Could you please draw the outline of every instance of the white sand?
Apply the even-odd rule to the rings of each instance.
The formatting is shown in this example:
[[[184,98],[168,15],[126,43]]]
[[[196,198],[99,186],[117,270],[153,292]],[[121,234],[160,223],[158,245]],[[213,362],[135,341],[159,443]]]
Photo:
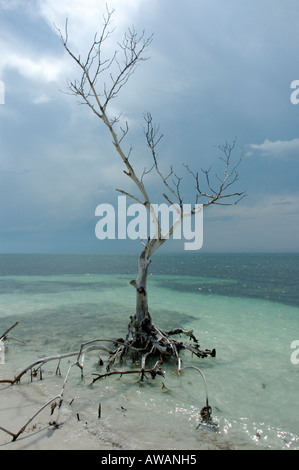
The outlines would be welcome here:
[[[12,436],[0,430],[0,450],[109,450],[122,448],[122,444],[116,440],[100,421],[95,419],[93,423],[86,421],[86,416],[82,413],[78,419],[76,410],[67,404],[60,409],[58,422],[62,426],[55,430],[49,423],[58,416],[56,411],[50,416],[51,410],[50,406],[44,409],[28,426],[16,441],[12,442]],[[22,427],[46,402],[57,394],[58,388],[48,380],[29,383],[28,377],[22,380],[21,384],[12,385],[0,384],[0,425],[16,434]],[[12,378],[15,374],[5,365],[0,365],[0,379]],[[99,429],[95,432],[95,423]]]

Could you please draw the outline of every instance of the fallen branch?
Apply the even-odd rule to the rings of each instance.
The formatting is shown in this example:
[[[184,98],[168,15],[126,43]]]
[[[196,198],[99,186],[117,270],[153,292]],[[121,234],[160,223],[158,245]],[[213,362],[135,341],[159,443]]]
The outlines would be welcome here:
[[[67,353],[65,354],[46,357],[39,359],[29,365],[20,372],[12,379],[4,379],[0,380],[0,383],[9,383],[12,385],[19,382],[23,375],[27,373],[28,371],[33,369],[35,366],[39,365],[39,367],[50,361],[56,360],[60,360],[65,358],[70,357],[77,355],[78,355],[78,352],[73,352],[71,353]]]
[[[103,350],[111,355],[115,354],[116,351],[112,351],[112,350],[103,346],[92,346],[88,348],[84,349],[85,346],[97,342],[122,343],[118,340],[106,339],[97,339],[82,343],[79,350],[72,352],[40,358],[27,366],[21,371],[12,379],[4,379],[0,380],[0,383],[8,383],[12,385],[19,382],[22,377],[30,370],[34,370],[34,373],[45,364],[51,361],[58,360],[59,362],[63,359],[70,357],[77,356],[77,361],[73,364],[78,366],[81,370],[81,375],[83,378],[83,366],[85,354],[90,351],[95,350]],[[60,369],[58,364],[57,371]],[[38,369],[34,369],[37,365]]]

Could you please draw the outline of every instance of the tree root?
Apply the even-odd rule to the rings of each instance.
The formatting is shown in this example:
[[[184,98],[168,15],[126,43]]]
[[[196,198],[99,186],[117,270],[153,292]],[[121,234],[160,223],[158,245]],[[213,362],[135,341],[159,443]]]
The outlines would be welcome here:
[[[140,374],[140,381],[143,381],[144,377],[146,377],[145,373],[149,373],[153,379],[157,376],[155,375],[160,375],[164,377],[164,375],[160,367],[158,366],[162,363],[159,361],[157,361],[153,368],[145,370],[144,368],[139,369],[135,370],[113,371],[109,371],[105,373],[101,374],[93,374],[91,375],[96,375],[97,377],[93,379],[92,383],[94,383],[98,380],[112,375],[120,375],[120,376],[128,374]]]
[[[153,324],[151,324],[149,331],[133,332],[132,324],[132,318],[129,327],[129,331],[126,340],[119,338],[120,346],[110,357],[108,367],[118,359],[122,360],[123,356],[129,355],[133,360],[137,359],[136,354],[145,358],[152,357],[159,357],[162,361],[172,358],[178,361],[180,351],[187,349],[193,354],[200,358],[205,358],[209,356],[214,357],[216,356],[216,349],[209,350],[209,349],[201,350],[197,340],[193,333],[193,330],[185,330],[182,328],[177,328],[167,332],[160,329]],[[172,337],[174,335],[180,335],[182,334],[187,336],[193,340],[193,344],[187,344],[177,340]]]

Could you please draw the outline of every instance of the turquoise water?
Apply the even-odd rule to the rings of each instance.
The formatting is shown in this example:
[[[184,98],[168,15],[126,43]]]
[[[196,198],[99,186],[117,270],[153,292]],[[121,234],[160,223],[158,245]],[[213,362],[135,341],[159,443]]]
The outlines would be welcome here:
[[[174,374],[176,368],[174,364],[163,364],[164,377],[139,383],[137,376],[110,377],[89,387],[91,374],[97,371],[97,353],[93,352],[86,360],[86,378],[84,386],[79,381],[79,372],[74,371],[71,385],[79,396],[78,411],[83,409],[91,424],[93,410],[100,397],[104,413],[101,428],[96,421],[91,431],[100,435],[110,433],[124,448],[175,449],[226,448],[239,449],[299,449],[299,422],[297,408],[299,377],[299,366],[291,362],[291,343],[299,338],[299,254],[293,254],[194,254],[157,255],[150,266],[148,285],[150,309],[155,325],[167,329],[177,327],[192,328],[202,348],[216,348],[218,357],[199,360],[186,353],[182,357],[183,365],[199,366],[206,376],[215,427],[196,426],[199,422],[199,412],[205,401],[203,382],[196,371],[188,369],[180,377]],[[26,344],[10,341],[6,356],[6,363],[18,368],[26,365],[39,357],[76,350],[83,341],[102,337],[115,338],[126,334],[129,316],[134,312],[135,293],[129,282],[136,274],[137,258],[133,255],[0,255],[0,333],[16,321],[21,322],[12,334]],[[45,368],[50,371],[56,368],[49,363]]]

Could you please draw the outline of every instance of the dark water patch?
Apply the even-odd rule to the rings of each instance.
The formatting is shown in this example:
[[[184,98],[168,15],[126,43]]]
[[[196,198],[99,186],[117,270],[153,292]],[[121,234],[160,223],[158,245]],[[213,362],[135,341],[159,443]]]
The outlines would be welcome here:
[[[220,278],[243,279],[252,276],[267,280],[293,280],[298,282],[299,264],[299,253],[281,254],[237,254],[223,253],[209,254],[184,252],[184,253],[157,254],[153,256],[149,271],[156,274],[164,274],[196,276],[206,276]],[[9,275],[45,275],[68,274],[137,274],[138,254],[103,254],[0,254],[0,276]]]
[[[211,287],[208,280],[201,283],[202,293],[213,293],[238,297],[245,297],[270,300],[293,306],[299,307],[299,253],[279,254],[209,254],[185,252],[174,254],[158,254],[154,256],[149,268],[149,273],[182,278],[192,278],[213,279],[217,282]],[[50,254],[46,255],[38,254],[33,255],[15,254],[0,254],[0,276],[18,276],[22,275],[31,276],[35,275],[46,276],[65,274],[115,274],[135,276],[137,272],[138,254]],[[188,288],[183,284],[182,291],[193,291],[193,283]],[[235,284],[227,285],[222,281],[234,281]],[[81,289],[82,286],[74,286],[74,289]],[[14,285],[7,286],[8,289]],[[179,288],[177,283],[175,289]]]
[[[137,272],[138,255],[129,255],[93,254],[89,255],[83,254],[0,254],[0,276],[19,275],[25,275],[29,276],[38,275],[80,274],[129,274]]]
[[[32,311],[31,314],[21,315],[13,315],[13,322],[11,317],[7,317],[1,321],[1,330],[6,328],[16,321],[20,322],[15,331],[15,336],[20,340],[25,342],[27,346],[36,347],[36,339],[38,338],[40,344],[46,346],[45,353],[47,355],[49,351],[66,352],[78,347],[83,341],[99,338],[110,338],[115,339],[116,337],[126,333],[127,326],[129,322],[129,312],[120,312],[116,306],[110,305],[105,306],[94,303],[84,303],[52,308],[48,308]]]
[[[284,288],[281,288],[276,285],[271,288],[265,283],[260,282],[257,286],[255,282],[246,281],[248,282],[240,281],[227,282],[224,280],[220,280],[214,279],[210,282],[203,279],[195,281],[191,278],[183,282],[179,280],[170,280],[169,278],[164,280],[156,281],[156,284],[163,288],[173,290],[177,292],[188,293],[193,293],[197,295],[216,295],[240,298],[252,298],[262,300],[275,302],[295,307],[299,307],[298,300],[298,294],[297,287],[290,285]]]
[[[65,281],[61,280],[57,281],[51,280],[46,280],[34,281],[30,278],[29,281],[16,279],[2,279],[0,281],[0,294],[45,294],[58,293],[68,291],[99,291],[109,289],[111,289],[111,283],[109,280],[96,282],[92,281],[80,282],[82,281]],[[120,288],[127,284],[125,280],[124,283],[113,280],[113,287]]]
[[[20,322],[15,331],[14,336],[21,341],[25,342],[27,347],[36,349],[37,337],[39,346],[45,346],[45,355],[51,354],[57,352],[67,352],[79,346],[82,342],[94,339],[101,338],[115,339],[119,337],[125,337],[128,331],[128,325],[130,320],[130,316],[134,313],[129,306],[125,306],[120,310],[119,306],[110,303],[105,305],[94,303],[78,303],[54,308],[46,308],[34,310],[29,314],[16,315],[2,319],[0,327],[0,331],[4,331],[16,321]],[[184,327],[196,317],[189,315],[180,313],[174,310],[168,310],[165,309],[152,312],[153,320],[156,325],[165,330],[170,330],[176,327]]]

